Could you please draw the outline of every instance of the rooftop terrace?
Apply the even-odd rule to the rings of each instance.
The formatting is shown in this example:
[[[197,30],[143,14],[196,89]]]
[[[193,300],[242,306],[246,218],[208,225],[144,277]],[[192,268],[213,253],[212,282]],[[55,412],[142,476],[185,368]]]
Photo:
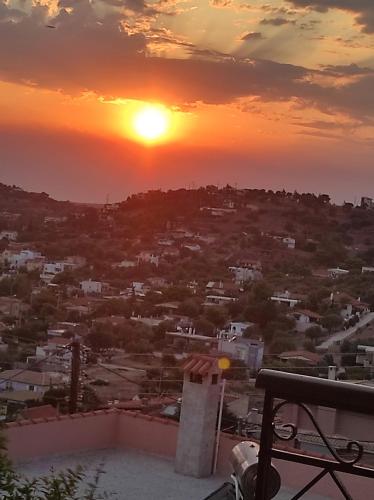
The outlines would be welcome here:
[[[173,462],[176,450],[178,426],[174,421],[148,416],[134,412],[115,410],[110,410],[15,422],[7,425],[8,450],[18,469],[30,475],[48,472],[51,466],[58,468],[82,464],[94,469],[96,465],[103,463],[106,471],[102,478],[102,486],[106,491],[116,491],[118,500],[141,500],[149,498],[156,500],[202,500],[215,490],[225,481],[230,479],[231,470],[228,459],[232,448],[243,438],[222,433],[218,461],[217,475],[206,479],[197,479],[176,474]],[[282,460],[273,460],[282,477],[282,488],[276,500],[290,500],[295,492],[318,473],[318,469],[299,463],[291,464]],[[330,477],[324,477],[314,488],[312,492],[302,497],[308,500],[342,499]],[[348,477],[350,490],[356,500],[367,499],[367,493],[372,484],[368,478],[344,475],[344,481]]]
[[[174,472],[173,459],[148,454],[135,450],[102,449],[56,456],[46,457],[22,462],[18,464],[18,469],[30,477],[47,474],[52,466],[56,471],[81,465],[94,472],[97,468],[102,467],[105,472],[101,477],[100,484],[103,491],[114,494],[113,500],[137,500],[141,499],[164,500],[203,500],[230,478],[221,474],[207,478],[199,479],[181,475]],[[296,492],[284,487],[275,498],[275,500],[287,500]],[[305,500],[327,500],[327,498],[317,495],[307,495]]]

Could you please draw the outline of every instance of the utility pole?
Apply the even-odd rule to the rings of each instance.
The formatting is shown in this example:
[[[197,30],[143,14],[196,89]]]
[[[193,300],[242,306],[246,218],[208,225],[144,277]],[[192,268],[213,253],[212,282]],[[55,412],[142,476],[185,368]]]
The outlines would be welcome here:
[[[79,389],[80,367],[80,341],[75,339],[71,344],[72,350],[71,371],[70,394],[69,409],[69,413],[76,413],[77,409],[77,405]]]

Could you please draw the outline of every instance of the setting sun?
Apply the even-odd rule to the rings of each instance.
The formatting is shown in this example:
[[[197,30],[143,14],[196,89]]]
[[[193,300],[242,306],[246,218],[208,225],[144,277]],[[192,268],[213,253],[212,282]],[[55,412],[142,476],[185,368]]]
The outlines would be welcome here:
[[[133,124],[134,129],[138,137],[147,142],[155,142],[164,139],[169,130],[171,120],[170,115],[170,111],[162,105],[157,105],[153,104],[151,105],[146,105],[135,114]]]

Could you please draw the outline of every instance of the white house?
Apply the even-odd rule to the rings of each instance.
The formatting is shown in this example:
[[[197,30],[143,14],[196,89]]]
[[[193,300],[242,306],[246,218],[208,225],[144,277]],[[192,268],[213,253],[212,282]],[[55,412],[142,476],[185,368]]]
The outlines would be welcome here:
[[[195,234],[195,239],[200,241],[209,245],[214,243],[216,240],[217,239],[216,236],[211,235],[207,234],[197,234],[196,236]]]
[[[296,244],[296,240],[294,238],[288,237],[286,237],[282,239],[282,243],[286,245],[288,249],[295,249]]]
[[[282,304],[285,305],[290,308],[294,308],[300,301],[300,299],[291,296],[290,292],[286,291],[284,292],[279,292],[274,294],[274,296],[270,297],[270,299],[280,305]]]
[[[238,335],[242,336],[245,331],[249,328],[255,325],[253,324],[255,323],[247,322],[230,322],[229,327],[229,333],[232,335]]]
[[[367,266],[363,266],[362,269],[362,274],[367,273],[369,273],[374,272],[374,267]]]
[[[188,243],[190,244],[184,244],[183,247],[193,252],[200,252],[201,250],[201,246],[198,244]]]
[[[19,232],[15,231],[4,230],[0,232],[0,240],[5,239],[6,239],[10,241],[16,241],[18,237],[18,233]]]
[[[220,339],[218,345],[218,351],[227,354],[233,358],[244,362],[249,369],[258,371],[261,368],[263,359],[264,347],[264,343],[258,340],[242,338],[238,338],[234,340]]]
[[[42,273],[41,273],[40,277],[45,283],[50,283],[56,275],[65,271],[74,269],[76,265],[63,261],[58,262],[50,262],[44,264]]]
[[[365,367],[373,367],[374,365],[374,346],[358,345],[357,348],[356,360],[356,364],[361,365]]]
[[[342,304],[340,312],[341,316],[346,320],[348,320],[354,316],[362,317],[370,312],[370,307],[368,303],[363,302],[359,299],[351,299],[344,304]]]
[[[61,364],[67,366],[70,364],[72,356],[71,350],[63,348],[69,343],[69,339],[58,337],[52,337],[48,339],[47,345],[41,346],[37,346],[36,349],[35,356],[28,358],[27,362],[34,362],[40,360],[46,359],[48,356],[48,361],[56,364]]]
[[[27,260],[25,265],[28,272],[39,271],[41,271],[43,268],[45,260],[45,258],[44,256],[40,256],[33,259]]]
[[[152,252],[148,251],[143,251],[138,254],[138,263],[143,262],[149,263],[156,266],[157,268],[159,265],[159,261],[160,257]]]
[[[207,295],[204,304],[206,306],[223,306],[228,304],[234,302],[238,301],[238,299],[233,297],[224,296],[216,295]]]
[[[80,287],[83,292],[85,295],[96,294],[101,294],[103,289],[103,283],[98,281],[94,281],[90,279],[89,280],[85,280],[81,282],[80,283]]]
[[[42,253],[27,249],[25,250],[21,250],[20,252],[16,252],[11,250],[4,250],[2,254],[1,261],[12,269],[17,269],[26,265],[27,261],[35,259],[41,257],[41,254]]]
[[[306,310],[298,310],[294,312],[293,311],[292,316],[295,320],[295,327],[298,332],[303,333],[309,328],[313,326],[318,326],[318,322],[323,318],[320,315],[312,311]]]
[[[112,267],[123,268],[132,268],[137,266],[137,262],[132,260],[125,259],[123,260],[117,264],[116,264]]]
[[[132,288],[131,286],[133,293],[137,296],[145,296],[145,294],[151,290],[151,286],[147,285],[143,282],[134,282],[136,281],[132,282]]]
[[[255,323],[247,322],[230,322],[227,328],[223,330],[219,333],[219,338],[225,339],[229,339],[235,336],[236,337],[242,337],[242,336],[247,329],[255,325],[253,324]]]
[[[163,246],[172,246],[174,244],[174,240],[169,238],[160,238],[157,243],[158,245]]]
[[[83,257],[77,256],[71,256],[62,261],[58,261],[46,263],[44,264],[42,273],[40,277],[44,281],[48,283],[52,281],[52,280],[56,275],[65,271],[78,269],[84,266],[87,260]]]
[[[364,208],[373,208],[374,206],[374,200],[372,198],[368,197],[362,197],[361,200],[361,207]]]
[[[207,207],[202,207],[201,206],[200,211],[204,212],[208,212],[211,215],[217,217],[222,217],[229,214],[233,214],[237,212],[238,211],[234,208],[225,208]]]
[[[252,281],[261,279],[262,278],[262,274],[259,270],[254,268],[255,267],[242,267],[230,266],[229,269],[234,275],[234,280],[236,284],[242,284],[248,281]]]
[[[336,268],[332,268],[328,269],[328,271],[329,277],[333,278],[337,278],[341,276],[343,276],[349,274],[349,271],[338,267]]]
[[[43,394],[52,387],[57,387],[61,386],[67,381],[62,374],[53,372],[39,372],[27,370],[23,371],[16,369],[14,370],[7,370],[0,373],[0,391],[30,391]]]

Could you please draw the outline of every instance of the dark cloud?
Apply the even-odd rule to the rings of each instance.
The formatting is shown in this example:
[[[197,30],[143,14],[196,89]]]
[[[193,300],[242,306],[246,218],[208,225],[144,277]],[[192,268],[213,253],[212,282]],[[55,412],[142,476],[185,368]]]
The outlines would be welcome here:
[[[291,24],[295,22],[295,21],[282,17],[277,17],[273,18],[266,18],[261,20],[260,23],[260,24],[264,25],[281,26],[287,24]]]
[[[265,102],[295,100],[305,107],[311,106],[326,111],[339,111],[355,117],[374,117],[374,100],[372,96],[374,85],[374,74],[356,66],[328,68],[317,71],[299,66],[258,59],[236,59],[232,56],[187,45],[193,56],[188,59],[178,59],[150,57],[147,51],[147,40],[142,34],[130,35],[122,28],[123,14],[114,13],[98,21],[89,1],[83,0],[68,10],[62,9],[54,19],[47,19],[47,11],[41,7],[33,9],[32,15],[13,22],[3,15],[0,27],[0,80],[30,84],[70,94],[92,91],[101,96],[140,99],[156,99],[180,106],[200,102],[219,104],[230,103],[240,98],[254,96]],[[331,75],[340,73],[355,75],[339,86],[333,86]],[[46,20],[58,28],[52,30],[45,29]]]
[[[326,130],[333,130],[339,128],[341,128],[341,125],[334,122],[329,122],[321,120],[316,120],[318,121],[308,122],[294,122],[294,124],[300,126],[308,128],[312,128]]]
[[[363,31],[367,33],[374,33],[374,0],[286,0],[297,7],[308,7],[321,12],[326,12],[330,9],[339,9],[348,11],[356,14],[356,22],[361,26]]]
[[[233,5],[233,1],[231,0],[210,0],[210,5],[214,7],[221,8],[227,8],[232,6]]]
[[[297,12],[296,11],[285,7],[286,6],[275,6],[271,4],[265,4],[261,6],[261,9],[266,12],[270,12],[270,13],[283,16],[288,15],[293,15]]]
[[[13,20],[18,20],[26,15],[25,13],[17,9],[8,7],[5,3],[4,1],[0,0],[0,21],[3,20],[8,21]]]
[[[348,76],[361,75],[374,74],[374,69],[366,67],[361,67],[353,63],[348,65],[327,65],[323,66],[324,70],[336,76]]]
[[[321,22],[320,20],[312,19],[307,22],[303,22],[298,25],[299,29],[307,31],[312,31],[316,29],[316,28]]]
[[[263,38],[263,36],[261,32],[249,32],[241,37],[242,42],[243,41],[246,41],[259,40]]]
[[[318,138],[332,140],[336,141],[340,139],[340,137],[331,133],[320,131],[306,130],[302,130],[296,133],[303,135],[310,136]]]

